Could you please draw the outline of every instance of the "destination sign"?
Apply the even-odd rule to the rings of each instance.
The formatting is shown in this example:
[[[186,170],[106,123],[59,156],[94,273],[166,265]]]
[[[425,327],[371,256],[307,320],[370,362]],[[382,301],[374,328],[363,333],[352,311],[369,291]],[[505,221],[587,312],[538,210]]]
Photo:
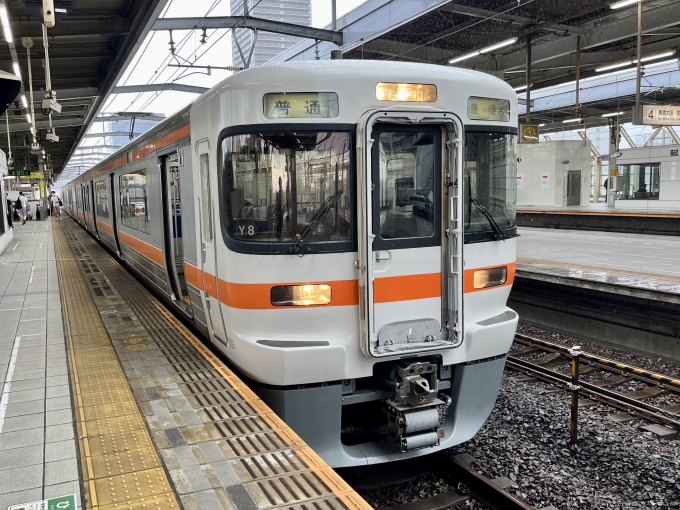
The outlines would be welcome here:
[[[337,117],[339,113],[338,98],[337,94],[332,92],[328,93],[317,92],[311,93],[268,93],[264,95],[264,113],[267,118],[275,119],[286,118],[330,118]]]
[[[662,105],[643,105],[642,125],[671,126],[680,125],[680,106]]]

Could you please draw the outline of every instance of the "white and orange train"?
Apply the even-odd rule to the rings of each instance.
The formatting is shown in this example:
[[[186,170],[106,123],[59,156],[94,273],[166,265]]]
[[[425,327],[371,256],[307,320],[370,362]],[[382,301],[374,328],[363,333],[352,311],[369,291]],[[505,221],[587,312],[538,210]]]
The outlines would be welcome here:
[[[203,333],[251,385],[252,389],[333,467],[382,462],[426,454],[473,438],[492,410],[519,316],[505,305],[515,274],[517,98],[510,86],[484,73],[440,66],[391,62],[335,60],[286,63],[247,70],[229,77],[189,105],[61,189],[66,210]]]

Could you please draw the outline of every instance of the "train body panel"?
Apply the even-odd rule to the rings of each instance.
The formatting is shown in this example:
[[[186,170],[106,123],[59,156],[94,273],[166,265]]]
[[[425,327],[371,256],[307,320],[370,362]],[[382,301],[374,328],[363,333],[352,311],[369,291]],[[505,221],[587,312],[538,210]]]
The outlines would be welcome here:
[[[248,70],[228,78],[188,106],[66,186],[66,210],[191,320],[252,384],[253,389],[331,465],[346,466],[420,455],[467,440],[477,432],[493,407],[518,318],[506,305],[515,271],[515,226],[517,103],[512,89],[495,78],[471,71],[429,65],[359,61],[321,61],[282,64]]]

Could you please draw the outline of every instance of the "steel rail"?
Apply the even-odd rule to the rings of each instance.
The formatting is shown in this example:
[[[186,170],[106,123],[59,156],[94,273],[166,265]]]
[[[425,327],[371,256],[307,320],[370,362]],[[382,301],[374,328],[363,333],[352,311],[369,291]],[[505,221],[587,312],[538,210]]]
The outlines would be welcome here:
[[[654,382],[666,384],[680,389],[680,379],[675,379],[671,377],[644,369],[636,367],[581,351],[580,358],[608,367],[612,367],[624,372],[631,373],[640,376],[646,377],[653,380]],[[521,334],[515,334],[516,338],[527,342],[543,346],[569,355],[569,348],[543,340],[531,337]]]
[[[680,429],[680,421],[670,416],[678,416],[657,407],[641,402],[635,400],[618,393],[599,387],[593,385],[587,382],[579,381],[580,390],[585,394],[595,397],[608,404],[624,410],[636,412],[654,421],[675,427]],[[568,384],[571,380],[571,378],[548,369],[509,355],[506,364],[518,371],[528,371],[549,382],[554,383]]]
[[[494,483],[489,479],[481,475],[475,470],[469,467],[454,457],[453,453],[446,451],[441,453],[445,461],[445,465],[450,469],[450,475],[469,489],[471,495],[488,506],[493,510],[534,510],[534,507],[520,500]]]

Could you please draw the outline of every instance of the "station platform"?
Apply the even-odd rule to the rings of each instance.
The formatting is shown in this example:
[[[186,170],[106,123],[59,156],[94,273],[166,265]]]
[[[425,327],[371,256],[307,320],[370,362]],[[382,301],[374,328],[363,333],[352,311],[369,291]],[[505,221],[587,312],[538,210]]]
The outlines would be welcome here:
[[[0,378],[3,382],[0,404],[0,510],[28,508],[30,502],[45,501],[44,509],[57,507],[53,498],[73,496],[75,507],[86,509],[230,510],[287,509],[369,510],[369,506],[242,382],[234,373],[98,244],[70,218],[62,214],[62,219],[16,225],[14,244],[0,256],[0,322],[5,333],[0,341]]]
[[[643,209],[635,208],[633,204],[628,206],[617,204],[616,208],[608,207],[606,203],[594,203],[585,205],[553,207],[539,206],[517,206],[517,222],[518,226],[524,227],[613,232],[680,236],[680,210],[668,208],[650,209]],[[623,202],[636,202],[631,199]]]
[[[530,228],[519,228],[517,246],[517,271],[509,306],[514,307],[524,322],[621,347],[676,360],[680,358],[680,332],[677,319],[680,308],[680,268],[677,263],[677,255],[680,251],[680,237]]]

